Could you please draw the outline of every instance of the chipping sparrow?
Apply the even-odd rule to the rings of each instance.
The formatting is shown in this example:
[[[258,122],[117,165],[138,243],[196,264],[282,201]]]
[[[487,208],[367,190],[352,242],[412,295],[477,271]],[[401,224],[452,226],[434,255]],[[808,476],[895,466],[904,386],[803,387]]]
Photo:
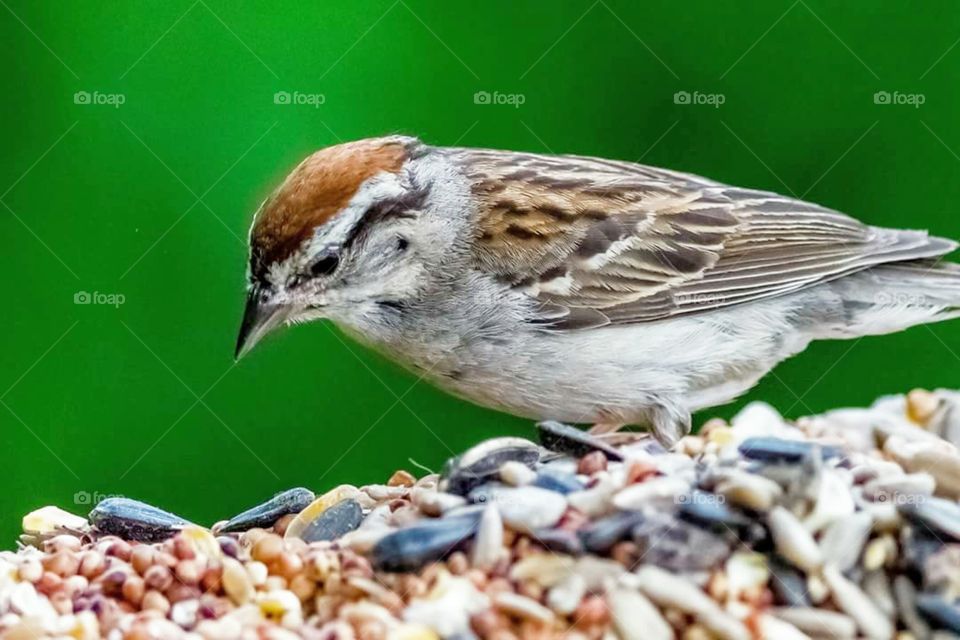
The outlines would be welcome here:
[[[958,245],[925,233],[872,227],[824,207],[767,192],[731,187],[698,176],[625,162],[584,157],[428,146],[413,138],[396,136],[352,142],[323,149],[306,158],[260,207],[250,231],[249,295],[237,345],[238,358],[278,325],[329,318],[353,336],[460,397],[524,417],[610,425],[647,424],[661,441],[671,442],[690,430],[690,411],[727,402],[746,391],[779,362],[804,349],[811,340],[881,334],[960,316],[960,266],[935,262]]]

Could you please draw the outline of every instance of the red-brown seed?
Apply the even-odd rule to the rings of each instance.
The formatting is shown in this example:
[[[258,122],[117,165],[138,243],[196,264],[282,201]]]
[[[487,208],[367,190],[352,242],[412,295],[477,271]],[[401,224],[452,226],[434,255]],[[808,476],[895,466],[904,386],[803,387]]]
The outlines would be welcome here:
[[[43,575],[43,567],[41,563],[35,559],[27,559],[19,567],[18,571],[20,580],[35,583],[39,581]]]
[[[107,548],[106,555],[116,557],[126,562],[130,560],[132,549],[131,545],[125,541],[121,540],[116,540]]]
[[[609,611],[603,598],[596,595],[588,595],[583,599],[574,612],[573,617],[575,626],[583,628],[588,628],[596,625],[605,624],[609,619]]]
[[[273,530],[277,535],[284,536],[289,525],[296,516],[296,514],[287,514],[278,519],[274,524]]]
[[[154,565],[147,570],[143,576],[147,586],[152,589],[162,592],[169,588],[173,582],[173,576],[168,568],[158,565]]]
[[[63,580],[58,574],[47,571],[42,576],[36,585],[37,591],[49,595],[61,588]]]
[[[206,592],[218,592],[221,588],[222,567],[218,565],[207,569],[203,574],[200,583],[201,588]]]
[[[154,560],[154,564],[166,567],[171,570],[178,564],[179,560],[176,555],[168,551],[162,551],[155,556]]]
[[[579,460],[578,464],[577,473],[590,476],[607,468],[607,458],[601,451],[594,451],[585,455]]]
[[[63,580],[62,591],[72,598],[74,595],[82,592],[88,588],[89,582],[87,578],[81,575],[75,575]]]
[[[134,547],[131,553],[130,563],[135,571],[142,575],[150,568],[154,562],[157,554],[151,546],[145,544],[141,544]]]
[[[77,555],[71,551],[63,550],[54,553],[44,558],[43,563],[46,570],[57,574],[62,577],[67,577],[71,575],[75,575],[79,569],[80,561]]]
[[[481,638],[489,638],[496,632],[504,628],[507,624],[505,619],[493,609],[486,609],[470,617],[470,625],[473,631]]]
[[[79,573],[89,580],[91,580],[98,576],[104,571],[106,564],[104,557],[100,552],[91,549],[83,552],[80,557]]]
[[[68,615],[73,613],[73,605],[69,596],[63,592],[59,592],[49,596],[49,601],[56,611],[61,615]]]
[[[644,481],[651,476],[656,475],[657,469],[655,466],[649,463],[640,461],[634,461],[629,464],[627,474],[626,483],[631,484]]]
[[[175,575],[178,580],[184,584],[190,586],[194,586],[198,584],[202,575],[199,564],[196,560],[183,560],[175,567]]]
[[[122,589],[122,594],[124,598],[134,606],[139,606],[144,596],[146,589],[144,579],[136,575],[130,575],[123,584]]]
[[[62,534],[44,541],[43,546],[44,550],[48,553],[52,553],[63,550],[78,552],[82,547],[82,541],[78,538],[72,535],[66,534]]]
[[[199,598],[203,593],[196,587],[186,585],[178,583],[174,583],[166,592],[167,599],[174,604],[181,601]]]
[[[623,541],[613,546],[610,553],[612,559],[619,563],[628,569],[632,569],[639,556],[639,548],[634,542],[628,541]]]
[[[141,605],[144,610],[151,610],[160,612],[164,616],[166,616],[170,608],[170,603],[164,595],[158,591],[154,590],[149,590],[144,595],[142,599]]]
[[[469,561],[464,553],[460,551],[457,551],[450,555],[449,559],[447,561],[448,568],[453,575],[463,575],[470,567]]]
[[[173,553],[179,560],[189,560],[196,557],[194,546],[189,540],[181,536],[176,536],[173,540]]]
[[[277,559],[283,551],[283,539],[274,534],[266,534],[255,542],[251,550],[251,555],[253,559],[268,564]]]
[[[406,471],[401,469],[394,472],[388,481],[387,485],[393,487],[403,486],[404,487],[412,487],[416,483],[416,479],[413,475]]]

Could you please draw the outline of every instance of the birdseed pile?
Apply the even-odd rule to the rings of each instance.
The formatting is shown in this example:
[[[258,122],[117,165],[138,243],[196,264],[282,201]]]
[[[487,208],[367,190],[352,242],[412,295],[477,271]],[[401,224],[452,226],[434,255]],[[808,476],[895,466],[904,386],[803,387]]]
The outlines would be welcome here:
[[[544,639],[659,639],[948,638],[960,633],[960,454],[960,393],[915,391],[907,396],[883,398],[870,409],[843,409],[789,423],[768,405],[751,404],[728,424],[715,419],[668,451],[648,437],[617,444],[553,422],[538,425],[540,443],[518,438],[489,439],[448,462],[442,473],[418,478],[399,470],[383,485],[335,487],[318,496],[308,489],[293,489],[209,529],[125,497],[103,500],[84,518],[48,506],[25,516],[19,551],[0,553],[0,634],[4,639],[71,638],[317,639],[321,640]]]

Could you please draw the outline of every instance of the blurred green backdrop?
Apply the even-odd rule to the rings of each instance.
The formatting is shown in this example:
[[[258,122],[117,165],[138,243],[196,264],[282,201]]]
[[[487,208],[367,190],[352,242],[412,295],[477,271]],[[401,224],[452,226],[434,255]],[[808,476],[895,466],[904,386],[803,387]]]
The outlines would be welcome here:
[[[0,163],[0,232],[6,305],[0,319],[0,426],[7,458],[0,495],[0,540],[9,547],[25,511],[50,502],[82,514],[101,495],[120,494],[143,499],[207,524],[286,487],[375,482],[412,460],[436,469],[447,456],[488,435],[532,432],[528,422],[474,407],[438,392],[319,324],[287,330],[235,366],[231,356],[242,304],[246,230],[254,207],[295,162],[314,149],[344,140],[395,132],[419,135],[430,143],[601,155],[700,173],[726,182],[796,194],[850,213],[873,224],[932,229],[943,236],[960,237],[960,45],[960,15],[953,0],[923,2],[791,0],[656,2],[616,0],[452,2],[437,0],[358,0],[316,3],[204,0],[99,3],[2,0],[0,35],[7,61],[0,112],[5,152]],[[767,399],[792,417],[915,387],[959,386],[960,322],[855,342],[820,343],[780,368],[746,399]]]

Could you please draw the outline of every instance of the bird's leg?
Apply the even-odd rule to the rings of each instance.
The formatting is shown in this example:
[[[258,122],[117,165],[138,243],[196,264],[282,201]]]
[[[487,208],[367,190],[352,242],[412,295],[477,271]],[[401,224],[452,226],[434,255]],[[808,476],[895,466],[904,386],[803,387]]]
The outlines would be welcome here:
[[[645,432],[625,431],[621,430],[629,424],[621,421],[609,420],[601,420],[593,425],[588,431],[589,434],[603,441],[612,446],[623,446],[651,436]]]
[[[672,447],[680,438],[688,434],[692,427],[692,419],[689,411],[679,405],[662,403],[655,405],[649,409],[650,427],[654,435],[661,444],[668,448]]]
[[[602,436],[616,433],[626,425],[626,423],[615,421],[601,421],[594,424],[588,431],[589,434],[595,436]]]

